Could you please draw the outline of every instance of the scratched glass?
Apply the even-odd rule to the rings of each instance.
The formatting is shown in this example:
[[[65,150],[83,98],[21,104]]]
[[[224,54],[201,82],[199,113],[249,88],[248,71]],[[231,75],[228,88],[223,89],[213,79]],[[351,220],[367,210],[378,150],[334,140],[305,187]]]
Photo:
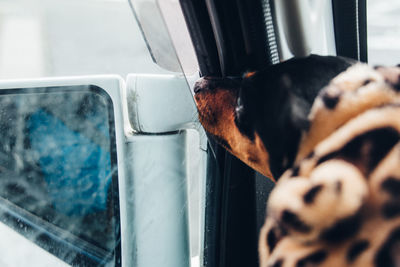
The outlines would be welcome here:
[[[7,226],[37,245],[63,261],[74,266],[119,266],[120,256],[120,230],[115,139],[113,119],[113,109],[111,100],[100,88],[93,86],[68,87],[68,92],[63,91],[63,87],[55,88],[35,88],[35,95],[28,89],[10,90],[2,90],[0,97],[0,131],[2,135],[0,142],[0,221],[3,226]]]

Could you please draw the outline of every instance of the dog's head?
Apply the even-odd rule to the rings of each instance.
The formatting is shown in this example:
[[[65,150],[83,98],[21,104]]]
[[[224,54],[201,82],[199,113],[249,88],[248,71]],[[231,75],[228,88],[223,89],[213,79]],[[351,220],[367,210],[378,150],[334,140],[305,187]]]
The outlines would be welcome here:
[[[250,79],[250,74],[242,78],[227,78],[205,77],[198,81],[195,86],[195,98],[199,113],[199,117],[200,121],[208,133],[214,137],[214,139],[226,149],[251,167],[269,177],[272,177],[269,166],[269,155],[264,145],[257,132],[255,132],[251,123],[247,121],[243,118],[244,112],[243,106],[239,95],[246,79]]]
[[[319,91],[335,76],[350,66],[352,62],[343,58],[314,56],[294,59],[272,66],[260,71],[246,73],[243,77],[230,78],[204,77],[197,82],[194,87],[196,104],[198,108],[200,121],[206,130],[210,134],[223,146],[234,155],[259,172],[270,178],[278,178],[284,170],[292,165],[296,155],[302,132],[308,129],[308,114],[312,104]]]

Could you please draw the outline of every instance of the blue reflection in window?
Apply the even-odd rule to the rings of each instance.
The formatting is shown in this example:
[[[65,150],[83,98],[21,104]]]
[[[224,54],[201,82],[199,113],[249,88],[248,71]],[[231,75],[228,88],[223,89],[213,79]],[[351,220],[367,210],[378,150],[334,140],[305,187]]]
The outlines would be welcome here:
[[[107,191],[111,181],[111,171],[110,152],[92,141],[81,133],[71,130],[59,119],[42,109],[40,109],[29,116],[27,123],[28,134],[32,149],[35,153],[47,184],[49,195],[56,211],[69,216],[75,215],[80,216],[86,215],[98,211],[104,211],[107,207]],[[101,132],[108,134],[108,129],[101,129]]]

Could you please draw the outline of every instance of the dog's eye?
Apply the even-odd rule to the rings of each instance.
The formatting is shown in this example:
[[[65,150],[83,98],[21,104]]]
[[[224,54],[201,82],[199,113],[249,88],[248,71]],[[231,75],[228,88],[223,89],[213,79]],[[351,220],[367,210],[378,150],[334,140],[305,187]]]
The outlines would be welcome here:
[[[240,120],[240,116],[243,110],[243,105],[240,97],[238,97],[237,100],[237,104],[235,110],[237,119]]]
[[[237,104],[235,110],[235,123],[239,130],[241,132],[245,135],[251,140],[254,140],[254,131],[250,119],[246,114],[246,112],[241,99],[242,98],[238,97],[237,102]]]
[[[237,100],[237,106],[242,106],[242,104],[241,97],[238,97]]]
[[[240,132],[247,136],[250,140],[254,140],[254,133],[253,128],[252,128],[250,119],[246,114],[246,112],[241,99],[239,96],[237,99],[237,104],[235,110],[235,122]]]

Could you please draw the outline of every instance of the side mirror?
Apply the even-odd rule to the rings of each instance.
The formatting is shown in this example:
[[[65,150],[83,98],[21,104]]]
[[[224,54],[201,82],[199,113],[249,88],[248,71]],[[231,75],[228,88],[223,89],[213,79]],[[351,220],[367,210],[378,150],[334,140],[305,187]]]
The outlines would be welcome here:
[[[123,124],[114,100],[118,99],[120,83],[119,78],[109,77],[100,80],[71,79],[67,82],[55,80],[13,83],[1,82],[0,87],[8,89],[0,90],[0,130],[2,134],[0,141],[0,222],[4,233],[11,235],[15,231],[25,238],[24,245],[8,244],[10,249],[24,247],[41,253],[40,262],[46,266],[46,259],[53,259],[52,254],[68,264],[82,266],[107,264],[107,266],[119,266],[121,261],[121,237],[118,178],[119,173],[123,174],[118,165],[117,147],[123,133]],[[33,259],[28,258],[30,266]]]

